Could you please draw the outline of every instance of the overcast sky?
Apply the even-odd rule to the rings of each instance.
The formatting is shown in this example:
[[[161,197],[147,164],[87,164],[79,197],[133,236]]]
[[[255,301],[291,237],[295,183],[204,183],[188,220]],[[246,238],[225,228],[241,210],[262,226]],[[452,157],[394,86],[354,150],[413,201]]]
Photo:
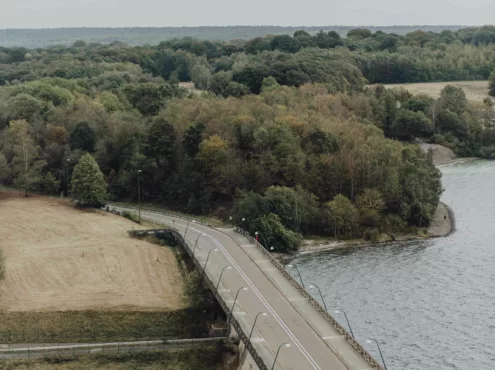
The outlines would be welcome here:
[[[184,0],[7,0],[0,0],[0,28],[46,28],[69,27],[120,27],[143,26],[158,27],[163,26],[236,25],[280,25],[284,26],[369,25],[478,25],[494,23],[495,0],[318,0]]]

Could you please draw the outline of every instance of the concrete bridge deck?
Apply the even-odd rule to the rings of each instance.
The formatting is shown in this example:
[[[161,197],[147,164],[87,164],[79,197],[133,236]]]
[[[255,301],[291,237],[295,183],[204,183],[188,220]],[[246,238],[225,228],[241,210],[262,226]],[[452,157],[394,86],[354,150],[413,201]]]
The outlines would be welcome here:
[[[187,228],[186,241],[193,248],[198,242],[193,254],[203,267],[206,263],[206,273],[212,282],[217,285],[223,268],[230,265],[231,269],[225,269],[219,284],[218,292],[229,308],[234,305],[235,295],[239,292],[233,311],[235,316],[246,336],[251,332],[256,315],[261,312],[265,312],[267,316],[260,316],[256,323],[251,342],[265,363],[267,368],[271,368],[278,348],[283,343],[290,343],[290,348],[282,347],[274,369],[297,370],[360,370],[383,369],[367,352],[356,350],[348,333],[343,334],[329,320],[326,314],[317,309],[311,297],[295,287],[267,255],[258,248],[253,240],[230,229],[216,229],[169,215],[141,210],[141,216],[148,220],[172,226],[183,235]],[[249,364],[242,368],[250,369]]]

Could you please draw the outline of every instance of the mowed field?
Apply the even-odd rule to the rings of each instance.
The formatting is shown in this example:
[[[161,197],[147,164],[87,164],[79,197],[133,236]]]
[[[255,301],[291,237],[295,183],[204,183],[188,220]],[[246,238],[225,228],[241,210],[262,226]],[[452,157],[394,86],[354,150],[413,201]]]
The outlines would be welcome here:
[[[488,90],[489,88],[488,81],[453,81],[449,82],[422,83],[402,84],[391,84],[385,85],[387,88],[402,87],[414,94],[426,94],[434,98],[438,98],[442,89],[447,85],[452,85],[463,88],[469,101],[478,102],[482,102],[488,95]]]
[[[167,248],[130,238],[126,231],[140,226],[124,218],[97,210],[78,210],[65,201],[35,196],[26,199],[20,195],[0,194],[0,249],[4,251],[6,272],[4,280],[0,282],[0,311],[58,311],[101,310],[170,311],[184,308],[181,275],[173,252]]]

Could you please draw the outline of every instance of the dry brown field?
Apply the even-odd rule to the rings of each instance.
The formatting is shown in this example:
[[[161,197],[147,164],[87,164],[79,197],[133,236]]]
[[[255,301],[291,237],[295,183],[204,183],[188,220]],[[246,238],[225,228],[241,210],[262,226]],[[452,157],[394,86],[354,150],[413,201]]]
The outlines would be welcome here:
[[[171,311],[184,309],[182,278],[172,250],[151,243],[130,238],[126,231],[141,227],[124,218],[97,210],[79,210],[66,201],[36,196],[25,198],[18,194],[0,193],[0,246],[5,256],[5,278],[0,283],[0,310],[4,312],[23,312],[76,311],[88,310],[109,311],[131,310],[136,311]]]
[[[488,81],[454,81],[452,82],[419,83],[403,84],[392,84],[386,85],[387,88],[402,87],[414,94],[426,94],[434,98],[438,98],[442,89],[447,85],[452,85],[463,88],[469,101],[482,102],[488,95]]]

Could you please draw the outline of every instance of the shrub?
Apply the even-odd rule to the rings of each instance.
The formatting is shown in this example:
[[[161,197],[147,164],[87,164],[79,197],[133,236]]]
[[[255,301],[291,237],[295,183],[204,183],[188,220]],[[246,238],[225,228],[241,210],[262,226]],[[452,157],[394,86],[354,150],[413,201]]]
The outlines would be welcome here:
[[[270,213],[271,214],[263,215],[254,221],[251,229],[260,233],[261,237],[261,241],[265,246],[267,248],[273,247],[278,252],[295,251],[299,246],[302,238],[294,232],[285,228],[281,221],[280,217],[276,214]]]
[[[378,229],[374,228],[375,229],[367,229],[364,233],[364,239],[367,240],[374,242],[378,242],[380,239],[381,234]]]
[[[139,215],[134,212],[127,211],[123,211],[122,215],[123,217],[128,219],[134,222],[139,223]]]
[[[390,214],[386,216],[385,217],[383,223],[385,230],[385,231],[389,232],[396,231],[400,231],[398,232],[404,231],[407,225],[405,221],[398,215],[394,214]]]
[[[364,209],[360,211],[360,224],[365,226],[372,227],[378,227],[380,224],[380,216],[377,212],[377,211],[370,209]]]

